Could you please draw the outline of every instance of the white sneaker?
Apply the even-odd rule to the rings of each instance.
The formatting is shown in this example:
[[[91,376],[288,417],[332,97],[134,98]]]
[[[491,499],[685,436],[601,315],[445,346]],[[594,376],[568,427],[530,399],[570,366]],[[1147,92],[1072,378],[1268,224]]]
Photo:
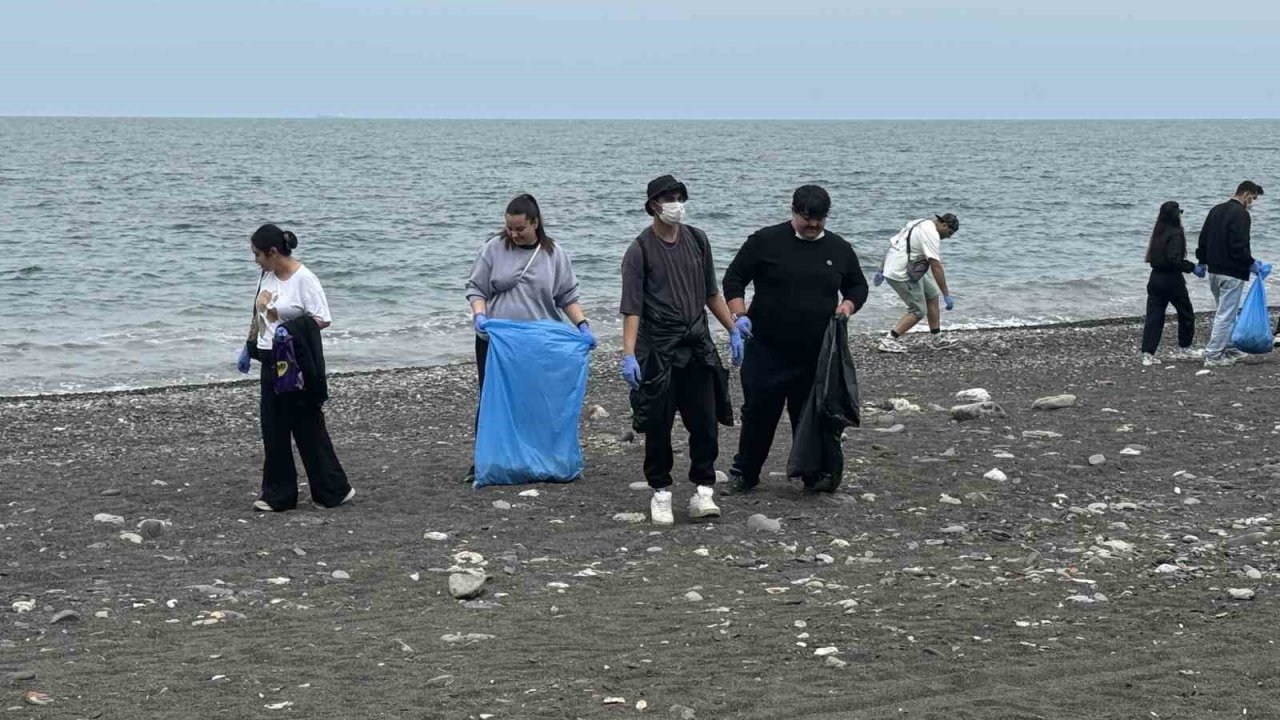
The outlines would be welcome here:
[[[877,351],[888,353],[904,354],[908,352],[907,346],[895,339],[890,335],[884,335],[874,347]]]
[[[259,512],[274,512],[274,509],[267,503],[263,500],[256,500],[252,506],[253,510]]]
[[[939,333],[931,338],[931,347],[936,350],[948,349],[956,346],[961,341],[948,335]]]
[[[700,518],[719,517],[721,513],[719,508],[714,502],[714,488],[710,486],[698,486],[695,493],[690,497],[688,509],[690,518],[696,519]]]
[[[1142,364],[1145,366],[1151,366],[1159,364],[1159,360],[1153,354],[1149,353],[1142,353]]]
[[[672,508],[672,495],[670,491],[666,490],[654,490],[651,501],[651,520],[656,525],[674,525],[674,518]]]
[[[356,490],[352,487],[344,497],[340,503],[340,505],[344,505],[354,498],[356,494]]]
[[[1172,352],[1167,357],[1172,360],[1194,360],[1203,358],[1203,352],[1189,347],[1184,347]]]
[[[1217,358],[1205,357],[1204,362],[1204,367],[1225,367],[1234,365],[1238,362],[1238,358],[1230,355],[1226,355]]]

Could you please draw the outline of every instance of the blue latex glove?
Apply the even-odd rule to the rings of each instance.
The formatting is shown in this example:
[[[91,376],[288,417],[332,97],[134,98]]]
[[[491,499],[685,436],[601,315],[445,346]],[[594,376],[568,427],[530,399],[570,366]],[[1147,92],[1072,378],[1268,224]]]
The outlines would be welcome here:
[[[753,327],[751,319],[745,315],[738,317],[734,324],[734,329],[741,334],[742,338],[749,339],[753,337]]]
[[[954,310],[954,301],[951,295],[944,295],[943,297],[945,309],[949,311]]]
[[[242,347],[237,360],[237,368],[240,373],[245,374],[249,372],[251,365],[251,360],[248,348],[243,346]]]
[[[1262,266],[1261,261],[1255,259],[1252,264],[1250,268],[1250,272],[1255,275],[1260,274]]]
[[[622,361],[622,374],[625,381],[632,390],[637,390],[641,382],[641,372],[639,364],[634,355],[625,355]]]
[[[597,346],[597,340],[590,328],[589,323],[585,320],[577,324],[577,327],[585,339],[589,341],[589,349],[594,350]]]
[[[483,330],[483,326],[489,321],[486,313],[480,312],[482,313],[476,313],[473,317],[473,326],[477,335],[486,336],[486,334]]]
[[[879,287],[885,281],[885,277],[882,272],[878,270],[873,277],[873,282],[874,286]]]
[[[282,326],[278,326],[274,334],[275,339],[279,341],[284,341],[290,338],[289,333],[286,328]]]
[[[1207,271],[1207,266],[1204,264],[1197,264],[1194,268],[1192,272],[1195,276],[1202,279],[1206,277]]]
[[[744,337],[742,332],[736,328],[730,333],[730,342],[731,360],[734,367],[741,367],[744,353]]]

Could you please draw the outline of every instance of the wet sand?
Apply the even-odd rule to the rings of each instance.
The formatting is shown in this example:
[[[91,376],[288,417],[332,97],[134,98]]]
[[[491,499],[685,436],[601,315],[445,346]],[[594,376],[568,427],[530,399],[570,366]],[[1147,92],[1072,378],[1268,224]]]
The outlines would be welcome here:
[[[1268,356],[1198,377],[1195,361],[1145,369],[1137,359],[1138,320],[1085,325],[966,333],[961,349],[890,356],[871,353],[867,336],[855,340],[866,422],[847,434],[848,475],[835,496],[808,496],[782,477],[768,477],[753,495],[719,498],[724,517],[691,525],[683,513],[690,487],[676,486],[677,525],[663,530],[613,519],[617,513],[647,512],[648,491],[628,487],[641,479],[642,443],[619,441],[629,422],[615,355],[599,354],[587,398],[610,417],[582,422],[588,469],[581,483],[473,490],[457,481],[469,461],[475,369],[459,366],[335,376],[328,416],[332,435],[359,495],[349,507],[252,514],[260,473],[256,386],[238,385],[0,401],[0,588],[0,707],[13,717],[662,718],[1205,718],[1280,715],[1275,592],[1280,564],[1272,530],[1280,478],[1279,365]],[[954,422],[947,411],[959,390],[986,388],[1008,417]],[[447,592],[448,570],[480,565],[490,577],[479,603],[462,604]],[[1037,412],[1031,402],[1060,392],[1077,395],[1076,407]],[[167,522],[157,537],[120,538],[148,518]],[[746,519],[757,512],[781,521],[779,533],[754,532]],[[722,428],[722,467],[727,469],[738,434]],[[767,471],[783,470],[787,443],[777,443]],[[47,708],[24,705],[28,689],[52,696]],[[874,412],[894,397],[920,411]],[[121,517],[124,525],[94,520],[99,512]],[[1253,600],[1232,599],[1231,590],[1253,590]],[[64,609],[79,617],[51,622]]]

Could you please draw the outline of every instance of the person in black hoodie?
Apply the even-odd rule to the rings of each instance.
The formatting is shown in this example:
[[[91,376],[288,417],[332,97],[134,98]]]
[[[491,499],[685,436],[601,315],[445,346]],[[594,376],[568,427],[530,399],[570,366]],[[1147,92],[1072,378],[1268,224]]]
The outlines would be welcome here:
[[[291,439],[296,441],[306,471],[313,500],[322,507],[335,507],[350,501],[355,494],[339,461],[326,428],[322,405],[328,396],[320,331],[330,325],[331,317],[324,291],[315,275],[291,255],[299,243],[295,234],[268,223],[259,228],[250,239],[253,255],[262,272],[257,293],[249,337],[239,363],[241,372],[247,372],[249,357],[261,362],[261,429],[264,446],[264,458],[261,497],[252,504],[255,511],[277,512],[295,509],[299,496]],[[303,388],[292,392],[276,392],[277,373],[284,371],[273,359],[274,346],[291,341]]]
[[[1245,354],[1230,346],[1232,333],[1250,273],[1257,274],[1262,264],[1251,255],[1250,238],[1251,221],[1248,209],[1263,193],[1262,187],[1250,181],[1240,183],[1232,199],[1213,207],[1205,220],[1200,233],[1196,255],[1198,262],[1207,266],[1210,287],[1217,305],[1209,340],[1204,353],[1204,365],[1209,366],[1227,366],[1236,362]]]
[[[751,491],[758,483],[783,410],[787,409],[793,433],[800,424],[802,412],[811,392],[824,339],[833,315],[851,316],[865,305],[868,294],[867,282],[852,244],[825,227],[832,200],[826,190],[816,185],[805,185],[793,192],[791,220],[755,231],[739,250],[726,272],[722,287],[737,328],[747,340],[741,372],[744,401],[738,451],[729,478],[729,491],[737,493]],[[840,479],[836,472],[800,477],[807,490],[833,492]],[[746,286],[754,285],[754,295],[749,310],[745,304]]]
[[[1143,364],[1149,366],[1158,363],[1155,354],[1161,339],[1168,305],[1172,304],[1177,314],[1179,351],[1169,357],[1177,359],[1186,359],[1194,356],[1191,346],[1194,338],[1195,319],[1184,276],[1188,272],[1203,278],[1206,269],[1187,260],[1186,240],[1182,224],[1182,210],[1176,201],[1167,201],[1160,206],[1157,220],[1148,244],[1145,260],[1152,268],[1147,286],[1146,315],[1141,347]]]

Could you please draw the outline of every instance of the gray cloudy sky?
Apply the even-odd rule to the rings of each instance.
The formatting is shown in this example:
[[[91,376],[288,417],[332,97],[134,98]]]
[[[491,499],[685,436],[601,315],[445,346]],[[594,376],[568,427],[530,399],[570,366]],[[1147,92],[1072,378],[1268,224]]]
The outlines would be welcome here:
[[[629,0],[417,0],[4,0],[0,6],[0,115],[279,116],[577,118],[879,118],[1280,117],[1280,3],[991,0],[958,1],[694,0],[640,3]]]

